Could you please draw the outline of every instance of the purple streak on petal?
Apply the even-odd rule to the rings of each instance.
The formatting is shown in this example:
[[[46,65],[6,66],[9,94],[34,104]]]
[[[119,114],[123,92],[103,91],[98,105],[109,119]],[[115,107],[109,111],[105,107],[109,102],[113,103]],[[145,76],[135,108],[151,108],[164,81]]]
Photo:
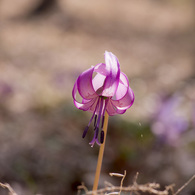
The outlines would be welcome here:
[[[91,68],[87,70],[80,74],[77,80],[77,85],[79,93],[82,97],[86,99],[90,99],[95,97],[98,95],[95,92],[95,91],[92,84],[92,78],[94,70],[94,66],[93,68]]]
[[[114,96],[115,93],[117,89],[119,82],[120,70],[120,66],[117,57],[110,52],[107,52],[106,50],[105,55],[106,69],[109,73],[106,78],[104,84],[104,88],[101,96],[110,97]]]

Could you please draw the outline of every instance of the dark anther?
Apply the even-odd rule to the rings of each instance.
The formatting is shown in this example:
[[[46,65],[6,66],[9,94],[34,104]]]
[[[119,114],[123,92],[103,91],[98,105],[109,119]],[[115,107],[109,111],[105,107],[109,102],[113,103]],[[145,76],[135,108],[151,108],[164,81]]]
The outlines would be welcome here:
[[[97,118],[97,114],[95,114],[94,123],[94,128],[96,126]]]
[[[104,122],[105,115],[104,117],[103,115],[102,120],[101,128],[103,128]]]
[[[84,131],[82,137],[83,139],[85,137],[89,128],[89,126],[87,126]]]
[[[100,136],[100,143],[102,144],[104,141],[104,131],[102,129]]]

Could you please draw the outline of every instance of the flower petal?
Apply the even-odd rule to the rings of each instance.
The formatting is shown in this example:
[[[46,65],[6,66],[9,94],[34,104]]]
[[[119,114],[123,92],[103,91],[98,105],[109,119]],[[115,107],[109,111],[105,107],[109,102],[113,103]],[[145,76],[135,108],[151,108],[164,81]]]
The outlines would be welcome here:
[[[121,72],[120,73],[120,83],[124,84],[126,87],[129,87],[129,81],[125,73]]]
[[[97,94],[101,95],[101,91],[102,93],[104,83],[106,76],[105,76],[101,74],[97,73],[97,76],[96,74],[92,81],[93,87]],[[101,89],[102,87],[102,91]]]
[[[84,99],[89,99],[93,98],[97,96],[97,94],[96,94],[92,84],[92,78],[94,70],[94,67],[93,67],[89,69],[80,74],[77,80],[77,85],[79,93]]]
[[[98,64],[94,67],[94,72],[96,72],[101,74],[105,76],[107,76],[109,73],[107,69],[106,68],[106,64],[102,63]]]
[[[93,112],[95,105],[96,100],[97,102],[97,98],[94,98],[90,100],[86,100],[84,99],[83,98],[82,103],[81,103],[76,100],[76,95],[78,90],[77,86],[77,82],[76,82],[73,88],[72,94],[75,106],[79,109],[86,111],[88,110],[92,112]]]
[[[123,110],[119,110],[114,106],[110,100],[111,99],[109,99],[106,104],[106,110],[108,114],[108,115],[112,116],[118,114],[123,114],[126,110],[127,109]]]
[[[119,82],[120,70],[120,66],[118,60],[116,56],[110,52],[105,51],[105,59],[106,69],[108,73],[104,83],[104,88],[102,92],[102,96],[109,97],[115,96],[114,95],[117,89]]]
[[[112,104],[113,104],[119,112],[119,110],[121,111],[125,110],[131,107],[134,101],[134,94],[131,88],[129,86],[126,93],[121,99],[115,100],[111,99]]]
[[[119,84],[117,90],[115,94],[115,99],[118,100],[122,98],[126,94],[129,87],[129,82],[127,76],[122,72],[120,73],[120,77]],[[113,97],[112,99],[114,99]]]

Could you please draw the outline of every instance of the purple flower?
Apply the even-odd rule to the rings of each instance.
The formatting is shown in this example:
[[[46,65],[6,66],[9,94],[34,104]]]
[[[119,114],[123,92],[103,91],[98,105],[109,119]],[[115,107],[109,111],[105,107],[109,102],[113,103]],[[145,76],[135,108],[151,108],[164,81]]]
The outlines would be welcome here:
[[[192,117],[192,121],[194,128],[195,126],[195,103],[193,103],[193,104],[192,108],[193,106]]]
[[[184,116],[179,112],[178,108],[180,107],[181,103],[181,99],[179,96],[175,95],[162,102],[154,118],[154,121],[152,125],[152,132],[163,142],[173,146],[177,146],[180,136],[188,127],[188,123]]]
[[[132,90],[129,86],[129,82],[127,76],[122,72],[120,72],[120,66],[118,60],[116,56],[110,52],[105,51],[105,63],[101,63],[96,65],[97,66],[92,67],[80,74],[74,85],[73,89],[72,94],[74,101],[75,106],[79,109],[86,111],[89,111],[93,113],[88,125],[85,129],[83,133],[83,138],[85,137],[91,123],[94,118],[94,129],[95,131],[93,139],[90,143],[93,146],[95,142],[98,144],[103,143],[104,138],[104,134],[103,129],[104,117],[106,111],[110,116],[118,114],[123,114],[127,109],[131,107],[134,101],[134,94]],[[75,98],[78,94],[82,100],[80,102]],[[98,137],[100,133],[100,143]],[[101,133],[99,129],[100,129],[101,127]]]

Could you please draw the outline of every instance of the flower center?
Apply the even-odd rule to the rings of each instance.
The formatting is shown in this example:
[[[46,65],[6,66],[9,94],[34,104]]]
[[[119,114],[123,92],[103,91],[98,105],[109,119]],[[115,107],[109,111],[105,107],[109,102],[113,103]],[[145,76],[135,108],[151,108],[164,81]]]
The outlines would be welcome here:
[[[86,135],[88,131],[90,125],[93,119],[94,119],[94,136],[92,140],[89,144],[90,144],[92,148],[96,142],[99,145],[103,143],[104,139],[104,133],[103,128],[104,122],[104,118],[106,107],[106,101],[107,97],[101,96],[99,96],[97,100],[96,106],[92,116],[87,127],[85,129],[82,136],[84,138]],[[98,137],[100,137],[100,142],[98,138]]]

